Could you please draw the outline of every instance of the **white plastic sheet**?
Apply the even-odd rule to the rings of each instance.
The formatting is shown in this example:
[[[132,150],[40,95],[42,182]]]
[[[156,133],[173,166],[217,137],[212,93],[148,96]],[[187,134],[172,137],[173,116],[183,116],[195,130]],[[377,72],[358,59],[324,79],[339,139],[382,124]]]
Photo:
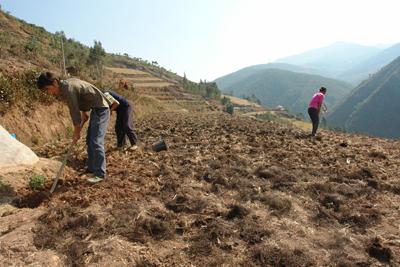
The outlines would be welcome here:
[[[9,132],[0,125],[0,170],[4,168],[8,168],[19,167],[22,165],[34,165],[40,159],[36,155],[31,149],[20,142],[11,136]]]

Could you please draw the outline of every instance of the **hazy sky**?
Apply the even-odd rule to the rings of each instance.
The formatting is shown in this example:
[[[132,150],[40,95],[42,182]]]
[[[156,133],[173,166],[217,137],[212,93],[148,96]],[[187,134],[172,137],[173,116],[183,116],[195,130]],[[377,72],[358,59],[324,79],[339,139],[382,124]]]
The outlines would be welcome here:
[[[12,15],[41,26],[52,32],[63,30],[69,38],[73,38],[87,45],[92,45],[94,40],[100,40],[108,52],[124,53],[150,60],[156,60],[161,65],[181,75],[185,72],[189,78],[195,81],[202,79],[211,80],[250,65],[267,63],[282,57],[331,44],[338,41],[353,42],[368,45],[396,43],[400,41],[399,34],[400,16],[398,15],[400,4],[398,0],[229,0],[63,0],[0,0],[0,4],[4,10],[10,11]]]

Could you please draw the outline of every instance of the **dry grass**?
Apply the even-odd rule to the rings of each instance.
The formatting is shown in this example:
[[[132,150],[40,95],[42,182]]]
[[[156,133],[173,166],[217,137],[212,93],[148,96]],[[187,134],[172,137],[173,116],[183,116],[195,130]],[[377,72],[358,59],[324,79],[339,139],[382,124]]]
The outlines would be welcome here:
[[[143,87],[160,88],[167,87],[173,85],[172,83],[164,82],[157,82],[153,83],[134,83],[133,86],[136,87]]]
[[[113,72],[120,74],[142,74],[144,75],[148,73],[139,70],[124,68],[105,67],[105,69],[107,69]]]
[[[288,123],[289,122],[293,125],[303,130],[307,130],[307,131],[311,129],[312,128],[312,124],[308,122],[296,120],[292,120],[288,119]]]
[[[243,106],[260,107],[260,105],[251,102],[245,99],[240,98],[232,96],[226,95],[222,95],[222,97],[225,97],[230,99],[232,103],[232,104],[237,105]]]
[[[125,80],[139,83],[142,82],[146,83],[151,82],[164,82],[164,80],[151,76],[145,77],[142,76],[138,77],[133,77],[125,78]]]
[[[134,107],[135,117],[138,118],[142,118],[149,114],[156,113],[171,112],[182,111],[182,108],[186,108],[182,105],[177,104],[179,103],[166,103],[166,101],[161,101],[151,96],[139,96],[137,100],[134,103]]]

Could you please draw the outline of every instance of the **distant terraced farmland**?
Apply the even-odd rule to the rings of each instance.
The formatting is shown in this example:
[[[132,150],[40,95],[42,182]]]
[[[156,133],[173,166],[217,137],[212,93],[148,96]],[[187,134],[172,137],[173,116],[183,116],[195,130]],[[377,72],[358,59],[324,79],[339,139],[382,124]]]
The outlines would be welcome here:
[[[140,71],[140,70],[124,68],[107,67],[104,67],[107,69],[112,71],[112,72],[126,75],[127,74],[139,74],[150,75],[146,72]]]
[[[175,84],[170,82],[163,79],[157,77],[149,73],[139,70],[123,68],[119,68],[107,67],[105,68],[113,72],[118,74],[131,85],[135,88],[161,88],[170,86]]]
[[[185,91],[179,86],[177,82],[165,80],[150,73],[144,71],[132,69],[124,68],[107,67],[105,68],[117,74],[122,79],[128,83],[128,84],[137,94],[154,99],[168,106],[173,106],[181,109],[196,110],[201,110],[208,109],[209,106],[200,95],[193,94]]]

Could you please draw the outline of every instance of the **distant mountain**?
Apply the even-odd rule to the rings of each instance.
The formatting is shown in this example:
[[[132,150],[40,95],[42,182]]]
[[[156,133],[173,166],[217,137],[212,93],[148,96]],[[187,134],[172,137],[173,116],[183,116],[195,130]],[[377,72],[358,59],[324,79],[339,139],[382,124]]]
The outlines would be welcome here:
[[[367,133],[373,135],[384,137],[396,138],[400,137],[400,118],[399,114],[400,100],[400,57],[399,57],[370,78],[359,85],[345,101],[337,106],[333,112],[328,118],[328,123],[344,128],[349,131]]]
[[[362,80],[367,79],[370,75],[375,73],[379,71],[379,69],[388,64],[395,59],[400,56],[400,43],[399,43],[385,49],[377,54],[356,65],[350,69],[339,75],[338,78],[356,84],[360,83]]]
[[[363,46],[358,44],[338,42],[326,47],[311,50],[304,53],[283,58],[276,61],[276,63],[285,63],[313,69],[317,69],[319,74],[328,77],[337,78],[340,74],[345,72],[358,64],[382,51],[383,50],[376,47]]]
[[[245,96],[254,95],[261,100],[262,104],[268,106],[273,107],[281,105],[296,113],[305,113],[310,99],[313,93],[322,86],[328,87],[328,94],[326,99],[327,105],[332,106],[336,104],[351,90],[351,86],[344,82],[320,76],[301,73],[279,69],[271,68],[264,68],[259,66],[254,68],[246,68],[231,74],[229,74],[216,80],[217,84],[222,91],[227,93],[231,93],[235,96],[241,97]]]
[[[264,64],[255,65],[244,68],[232,73],[219,78],[215,80],[220,88],[228,88],[233,85],[257,73],[267,69],[279,69],[302,73],[313,74],[318,74],[318,71],[313,69],[293,65],[284,63],[270,63]]]

